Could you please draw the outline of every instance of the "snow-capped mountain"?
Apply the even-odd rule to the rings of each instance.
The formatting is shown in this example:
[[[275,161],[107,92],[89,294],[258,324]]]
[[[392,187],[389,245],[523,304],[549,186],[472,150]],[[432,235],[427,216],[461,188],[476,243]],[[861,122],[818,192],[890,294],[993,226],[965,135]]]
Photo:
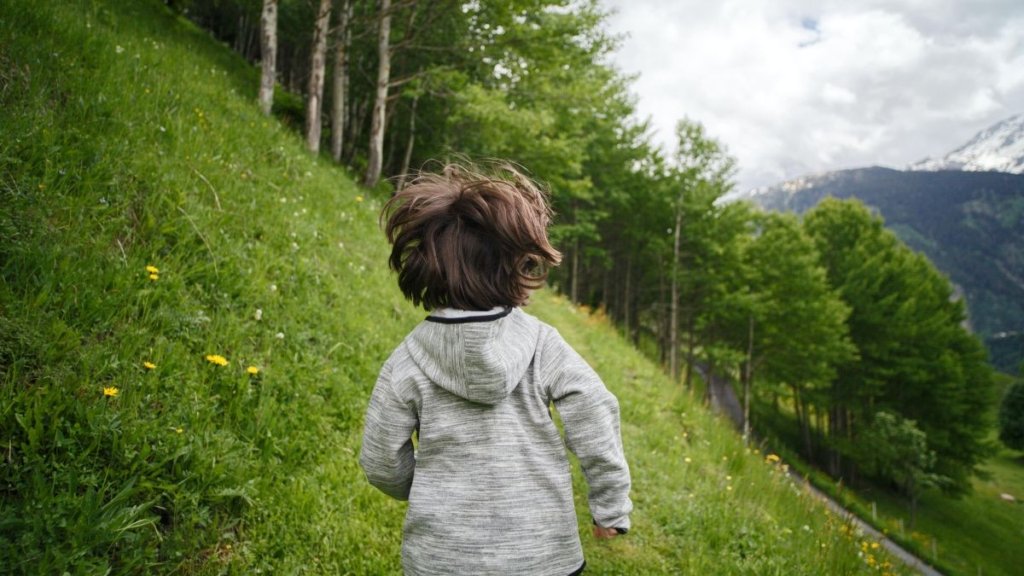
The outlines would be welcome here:
[[[1024,173],[1024,114],[1018,114],[1002,121],[980,132],[964,145],[940,159],[927,158],[908,166],[909,170],[927,171],[948,170],[977,171],[994,171],[1019,174]]]

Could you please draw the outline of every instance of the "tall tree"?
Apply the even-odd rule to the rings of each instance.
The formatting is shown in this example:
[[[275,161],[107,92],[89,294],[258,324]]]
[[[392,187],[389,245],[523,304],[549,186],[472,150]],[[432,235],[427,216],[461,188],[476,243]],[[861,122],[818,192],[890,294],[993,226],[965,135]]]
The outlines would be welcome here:
[[[733,185],[730,179],[734,171],[735,160],[729,156],[722,145],[706,135],[704,127],[699,123],[684,119],[676,127],[677,148],[675,163],[676,196],[673,203],[673,248],[670,271],[670,293],[668,345],[669,371],[674,380],[679,378],[679,325],[682,312],[680,301],[686,291],[686,297],[694,297],[706,284],[699,282],[700,272],[695,265],[700,259],[714,250],[709,235],[701,235],[702,227],[715,218],[717,211],[716,200],[729,191]],[[691,300],[688,329],[692,337],[695,330],[699,303]],[[689,389],[690,381],[688,377],[685,384]]]
[[[779,385],[789,390],[807,456],[813,457],[811,409],[825,407],[823,392],[836,374],[836,366],[854,359],[855,349],[849,340],[846,322],[851,310],[830,287],[816,247],[793,214],[768,213],[760,216],[756,232],[744,248],[744,267],[749,275],[745,300],[734,296],[732,334],[736,346],[741,347],[745,338],[748,352],[742,376],[746,425],[749,418],[749,405],[755,377],[764,381],[768,395],[778,394],[768,386]]]
[[[349,47],[351,40],[351,22],[354,6],[354,0],[343,0],[338,12],[338,21],[335,29],[334,40],[334,58],[331,115],[331,132],[330,141],[331,155],[335,162],[341,162],[344,145],[343,138],[346,127],[345,122],[347,115],[347,97],[349,78]]]
[[[320,0],[319,7],[316,16],[312,45],[310,71],[307,92],[306,127],[306,139],[307,149],[314,153],[319,153],[322,127],[321,114],[325,76],[327,42],[332,4],[330,0]]]
[[[391,22],[391,0],[381,0],[378,22],[378,37],[377,50],[378,64],[376,80],[376,88],[371,116],[371,123],[369,143],[367,151],[367,167],[363,184],[368,187],[374,187],[380,179],[383,161],[384,134],[391,66],[390,36]]]
[[[258,98],[260,109],[264,115],[270,115],[272,107],[276,77],[278,0],[263,0],[260,31],[261,65],[261,77]]]

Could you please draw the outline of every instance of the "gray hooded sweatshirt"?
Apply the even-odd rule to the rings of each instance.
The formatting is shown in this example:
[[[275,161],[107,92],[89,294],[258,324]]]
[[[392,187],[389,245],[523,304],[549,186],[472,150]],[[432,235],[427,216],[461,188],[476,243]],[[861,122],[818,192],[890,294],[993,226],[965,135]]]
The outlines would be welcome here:
[[[430,317],[411,332],[384,364],[367,408],[360,462],[370,482],[386,494],[409,503],[403,530],[402,562],[406,575],[495,575],[568,576],[583,565],[566,445],[578,457],[589,486],[589,508],[594,521],[601,526],[629,529],[630,478],[621,443],[618,402],[589,366],[554,329],[515,307],[496,314],[457,319]],[[564,443],[548,409],[553,404],[561,416],[565,433]],[[418,445],[412,442],[413,431],[418,431]]]

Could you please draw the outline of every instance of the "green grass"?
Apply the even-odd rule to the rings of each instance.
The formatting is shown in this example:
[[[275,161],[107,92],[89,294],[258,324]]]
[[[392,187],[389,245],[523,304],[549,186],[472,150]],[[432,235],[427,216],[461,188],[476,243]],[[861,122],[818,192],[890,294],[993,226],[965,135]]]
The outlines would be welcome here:
[[[368,486],[356,462],[366,401],[382,361],[423,314],[403,301],[384,265],[387,249],[376,222],[382,199],[356,188],[343,170],[304,153],[301,140],[278,121],[259,116],[255,103],[256,73],[245,62],[154,0],[6,1],[0,4],[0,529],[0,572],[16,574],[172,573],[179,574],[398,574],[402,506]],[[620,338],[607,321],[542,291],[528,310],[555,324],[601,373],[622,404],[625,445],[634,477],[634,532],[606,544],[590,538],[581,477],[576,473],[584,545],[592,574],[881,574],[883,558],[861,552],[864,543],[755,452],[747,451],[727,425],[716,420]],[[228,359],[226,367],[206,360],[213,353]],[[157,280],[150,279],[147,265],[159,268]]]
[[[949,497],[935,490],[926,491],[919,501],[915,525],[906,499],[889,489],[863,482],[852,488],[799,461],[794,454],[786,453],[793,465],[815,485],[904,547],[949,576],[982,574],[991,575],[1015,575],[1024,561],[1024,550],[1018,545],[1024,535],[1024,459],[1020,453],[1003,448],[981,466],[982,476],[972,479],[973,492],[958,498]],[[793,418],[782,417],[771,420],[773,431],[783,437],[796,438],[798,433]],[[763,408],[758,410],[760,422],[766,422],[773,417]],[[1002,500],[1001,494],[1010,494],[1019,501],[1013,503]],[[994,431],[990,440],[998,446]]]
[[[882,524],[891,532],[898,532],[901,520],[907,537],[915,542],[923,557],[931,558],[933,538],[938,558],[950,574],[962,574],[966,576],[980,573],[987,575],[1010,576],[1018,573],[1024,559],[1024,554],[1019,545],[1024,537],[1024,505],[1020,501],[1011,503],[1001,499],[1001,494],[1008,493],[1019,499],[1024,495],[1024,460],[1019,453],[1004,450],[988,460],[982,468],[988,478],[974,478],[972,493],[959,499],[952,499],[935,492],[926,493],[919,504],[916,527],[910,531],[910,514],[906,503],[881,490],[865,491],[859,495],[862,502],[876,501]]]

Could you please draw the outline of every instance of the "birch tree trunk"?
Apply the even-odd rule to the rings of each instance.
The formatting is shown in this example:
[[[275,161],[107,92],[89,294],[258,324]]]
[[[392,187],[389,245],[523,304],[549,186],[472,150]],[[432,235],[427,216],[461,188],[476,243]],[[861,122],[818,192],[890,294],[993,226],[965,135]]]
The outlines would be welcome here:
[[[258,99],[261,112],[265,115],[271,115],[276,75],[277,41],[277,26],[278,0],[264,0],[261,18],[260,46],[261,50],[261,76]]]
[[[378,34],[378,53],[379,63],[375,99],[371,119],[371,126],[368,150],[368,163],[364,181],[365,187],[375,187],[381,175],[383,156],[384,131],[386,115],[386,105],[390,75],[390,48],[391,0],[381,0]]]
[[[306,130],[306,137],[307,148],[310,152],[318,153],[320,148],[321,130],[321,113],[326,63],[326,52],[331,6],[331,0],[320,0],[314,31],[307,101]]]
[[[669,341],[669,357],[670,373],[674,382],[678,380],[679,372],[678,352],[679,348],[678,336],[679,312],[679,291],[678,280],[680,249],[680,242],[682,219],[682,210],[677,210],[674,232],[673,257],[671,287]]]
[[[343,0],[339,13],[339,18],[335,38],[335,53],[333,75],[332,106],[331,111],[331,135],[330,142],[332,158],[337,162],[341,162],[343,147],[345,126],[348,83],[348,49],[351,38],[350,23],[354,3],[350,0]]]

